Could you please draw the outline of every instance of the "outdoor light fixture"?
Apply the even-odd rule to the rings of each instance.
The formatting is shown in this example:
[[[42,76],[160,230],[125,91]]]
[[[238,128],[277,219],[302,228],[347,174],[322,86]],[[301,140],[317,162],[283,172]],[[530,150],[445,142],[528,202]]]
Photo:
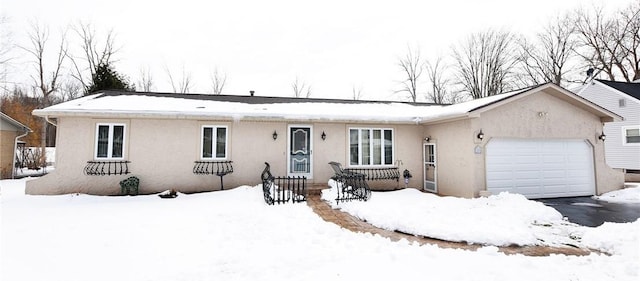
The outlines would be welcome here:
[[[483,140],[484,136],[484,134],[481,129],[480,131],[477,135],[477,137],[479,140]]]
[[[272,135],[273,140],[276,140],[278,136],[277,131],[276,133],[275,129]]]
[[[327,135],[325,135],[327,134],[323,131],[321,135],[321,137],[323,141],[326,140]]]
[[[425,142],[429,142],[430,138],[429,136],[428,136],[424,138]]]
[[[603,133],[600,133],[602,134],[598,137],[601,141],[605,141],[606,137],[607,136]]]

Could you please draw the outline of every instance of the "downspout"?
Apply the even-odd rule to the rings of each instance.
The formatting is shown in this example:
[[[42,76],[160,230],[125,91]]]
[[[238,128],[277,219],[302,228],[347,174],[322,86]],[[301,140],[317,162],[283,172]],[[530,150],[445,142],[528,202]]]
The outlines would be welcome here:
[[[46,122],[56,127],[57,127],[57,123],[54,123],[54,122],[50,120],[48,115],[46,115],[45,118]]]
[[[18,146],[18,140],[26,135],[31,131],[25,127],[23,127],[24,134],[17,136],[16,137],[14,141],[14,146],[12,164],[12,179],[15,179],[16,169],[15,165],[16,165],[16,153]]]

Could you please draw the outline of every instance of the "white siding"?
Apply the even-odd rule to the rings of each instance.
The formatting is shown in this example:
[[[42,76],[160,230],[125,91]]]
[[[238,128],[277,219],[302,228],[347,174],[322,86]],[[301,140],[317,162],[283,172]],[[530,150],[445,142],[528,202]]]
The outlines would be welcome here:
[[[640,145],[623,145],[623,131],[622,127],[629,126],[640,126],[640,100],[618,91],[597,81],[594,81],[581,90],[578,94],[596,104],[623,117],[625,121],[617,122],[611,122],[605,123],[604,132],[606,136],[605,147],[605,151],[606,163],[613,168],[640,170]],[[619,99],[625,99],[627,104],[623,107],[619,106]]]

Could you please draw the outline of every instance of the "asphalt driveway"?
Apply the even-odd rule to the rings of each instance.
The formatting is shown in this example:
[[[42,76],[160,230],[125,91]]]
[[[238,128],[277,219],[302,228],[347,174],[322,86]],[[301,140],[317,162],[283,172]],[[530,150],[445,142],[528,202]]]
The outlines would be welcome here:
[[[605,201],[596,200],[590,197],[569,197],[565,198],[536,199],[548,206],[555,208],[557,210],[571,222],[586,226],[595,227],[599,226],[605,222],[615,222],[620,223],[636,221],[640,216],[640,204],[636,203],[632,204],[624,203],[612,203]]]

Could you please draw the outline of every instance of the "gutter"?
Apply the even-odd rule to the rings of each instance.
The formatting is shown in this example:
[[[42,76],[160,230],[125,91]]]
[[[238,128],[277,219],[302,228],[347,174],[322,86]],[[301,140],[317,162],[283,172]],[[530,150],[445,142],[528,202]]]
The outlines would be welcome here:
[[[16,137],[14,141],[14,146],[12,164],[12,179],[15,179],[16,169],[15,164],[16,166],[16,156],[15,154],[17,150],[18,144],[18,140],[21,138],[26,136],[31,130],[23,126],[24,134],[17,136]]]

